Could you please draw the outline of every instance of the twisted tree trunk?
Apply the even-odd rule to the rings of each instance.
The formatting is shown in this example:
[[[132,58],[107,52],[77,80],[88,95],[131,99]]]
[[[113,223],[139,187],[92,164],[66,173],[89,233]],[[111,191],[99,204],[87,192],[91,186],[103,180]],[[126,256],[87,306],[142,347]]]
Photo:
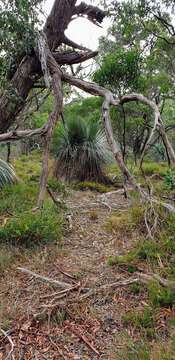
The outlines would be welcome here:
[[[77,0],[55,0],[54,4],[45,24],[43,30],[46,36],[49,48],[58,64],[72,64],[81,62],[93,57],[97,54],[97,52],[93,52],[87,49],[78,53],[75,51],[68,52],[66,53],[58,52],[60,45],[69,41],[64,33],[74,16],[86,16],[91,21],[101,22],[105,16],[104,12],[97,8],[92,6],[88,6],[82,3],[81,7],[76,5]],[[41,66],[37,54],[37,46],[36,49],[31,49],[31,55],[27,55],[23,58],[8,87],[0,97],[0,133],[3,133],[8,130],[23,107],[30,91],[36,82],[42,75]],[[82,47],[73,43],[75,47],[82,49]]]
[[[155,131],[158,131],[162,137],[172,162],[175,164],[175,154],[172,146],[166,134],[157,104],[140,94],[132,94],[124,96],[120,99],[116,99],[110,91],[95,84],[78,79],[63,72],[59,65],[66,64],[68,65],[81,62],[94,57],[97,53],[83,47],[77,44],[65,36],[65,31],[69,24],[75,17],[84,16],[90,21],[98,25],[103,21],[105,13],[97,7],[87,5],[83,2],[76,6],[77,0],[55,0],[50,14],[44,26],[43,31],[36,40],[36,45],[34,49],[31,49],[30,55],[26,55],[22,60],[11,80],[7,88],[0,97],[0,141],[10,141],[41,134],[44,138],[45,147],[44,148],[43,165],[40,183],[40,192],[38,200],[38,207],[42,206],[47,183],[48,169],[48,159],[51,139],[55,125],[62,111],[63,96],[62,93],[62,81],[65,81],[93,95],[102,96],[104,99],[102,110],[107,139],[119,167],[123,175],[124,179],[129,181],[144,197],[145,195],[125,165],[120,148],[113,135],[110,119],[110,105],[117,106],[130,101],[139,101],[147,105],[153,110],[155,117],[154,127],[146,145],[144,152],[146,151],[150,144]],[[46,85],[50,87],[50,80],[49,75],[51,75],[52,83],[51,83],[55,100],[55,106],[53,111],[49,117],[48,121],[42,128],[33,130],[29,129],[25,130],[13,130],[5,134],[4,132],[10,128],[16,117],[24,107],[31,89],[43,75]],[[65,53],[60,50],[61,44],[65,44],[74,48],[74,49]],[[43,49],[39,38],[43,35],[45,42]],[[79,48],[79,52],[74,50]]]

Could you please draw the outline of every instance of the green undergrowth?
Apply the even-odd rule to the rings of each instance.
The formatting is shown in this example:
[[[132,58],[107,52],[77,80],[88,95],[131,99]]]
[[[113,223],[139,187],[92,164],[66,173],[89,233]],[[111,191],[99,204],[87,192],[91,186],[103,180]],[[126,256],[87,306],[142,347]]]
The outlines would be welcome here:
[[[41,165],[41,155],[39,152],[35,152],[28,156],[23,156],[19,159],[15,160],[13,164],[20,180],[18,183],[12,186],[5,186],[0,193],[0,244],[6,244],[23,248],[32,248],[39,245],[42,246],[51,242],[58,242],[62,235],[63,221],[62,214],[63,210],[57,208],[47,193],[44,205],[42,210],[33,212],[32,209],[36,207],[37,198],[39,190],[39,181]],[[48,182],[50,188],[55,192],[64,196],[67,190],[65,186],[50,176]],[[8,254],[3,253],[8,263]],[[1,257],[0,259],[0,268],[1,266]],[[5,262],[2,258],[2,263]]]
[[[44,208],[40,211],[35,212],[29,211],[25,211],[21,214],[17,214],[17,213],[9,218],[5,225],[0,227],[0,243],[6,243],[17,246],[30,247],[41,244],[43,245],[52,241],[57,241],[61,235],[62,223],[61,217],[56,210],[53,205],[49,204],[45,204]]]
[[[16,174],[21,182],[24,182],[33,184],[37,182],[38,184],[40,177],[41,168],[42,162],[42,155],[40,151],[33,151],[31,154],[27,155],[23,155],[19,158],[18,159],[14,159],[12,165],[14,166]]]
[[[48,179],[48,183],[49,189],[50,187],[52,191],[58,194],[60,194],[64,197],[65,197],[69,194],[70,190],[65,184],[57,179],[57,178],[50,176]]]
[[[141,311],[136,310],[132,310],[123,315],[123,323],[127,328],[127,326],[131,326],[135,328],[136,330],[143,331],[144,329],[144,335],[148,337],[154,337],[155,333],[154,327],[155,325],[154,313],[152,308],[147,306]]]
[[[122,359],[125,360],[174,360],[175,346],[175,336],[173,333],[169,339],[158,338],[153,340],[143,336],[141,340],[135,340],[131,339],[128,334],[125,333],[117,337],[116,342],[116,348],[112,349],[113,353],[112,360],[118,360]],[[123,342],[125,344],[122,346]]]
[[[115,230],[119,234],[124,234],[128,237],[137,236],[137,240],[134,247],[130,250],[122,255],[111,256],[108,260],[108,265],[119,269],[128,273],[128,276],[134,276],[134,273],[141,272],[141,268],[144,273],[154,273],[168,280],[175,282],[175,214],[169,214],[158,207],[156,210],[159,216],[159,219],[154,239],[149,239],[144,224],[144,212],[139,208],[131,208],[124,213],[111,215],[107,222],[107,226],[110,232]],[[147,350],[143,356],[147,359],[152,359],[151,351],[149,342],[153,339],[158,339],[159,335],[158,327],[159,311],[168,309],[169,318],[165,316],[164,323],[164,334],[170,336],[175,325],[173,309],[175,305],[175,286],[170,282],[170,286],[163,286],[155,279],[145,283],[137,282],[131,285],[128,290],[130,295],[141,298],[146,298],[146,306],[139,308],[130,309],[122,318],[124,328],[132,328],[139,333],[139,337],[143,337],[148,345]],[[160,359],[173,359],[171,352],[169,357],[160,357]],[[140,350],[137,355],[140,356]]]
[[[136,230],[141,233],[145,233],[146,229],[145,223],[144,220],[144,214],[145,210],[144,207],[138,206],[139,205],[134,205],[126,212],[114,212],[108,219],[106,225],[106,229],[109,231],[115,232],[119,232],[123,231],[124,233],[128,233],[134,231],[132,230]]]
[[[164,176],[167,170],[168,170],[168,166],[167,163],[159,162],[160,163],[156,162],[148,161],[149,162],[144,162],[142,167],[145,175],[150,176],[155,175],[159,175],[160,177]],[[135,175],[140,174],[141,174],[141,171],[138,166],[134,171]]]

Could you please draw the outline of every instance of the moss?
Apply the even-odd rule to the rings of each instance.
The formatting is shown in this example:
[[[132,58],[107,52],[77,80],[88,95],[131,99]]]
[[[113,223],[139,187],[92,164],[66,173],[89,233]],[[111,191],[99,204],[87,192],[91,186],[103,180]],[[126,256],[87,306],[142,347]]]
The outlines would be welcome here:
[[[93,220],[94,221],[98,219],[98,211],[97,210],[93,210],[89,212],[89,216],[90,220]]]
[[[111,187],[106,185],[95,182],[81,182],[79,183],[78,183],[74,186],[76,190],[87,190],[96,191],[100,193],[106,193],[110,191],[111,191]]]
[[[133,262],[136,257],[136,255],[135,251],[132,251],[128,253],[129,254],[123,255],[111,256],[108,260],[108,265],[112,266],[119,265],[127,265]],[[137,269],[134,267],[132,267],[132,270]]]

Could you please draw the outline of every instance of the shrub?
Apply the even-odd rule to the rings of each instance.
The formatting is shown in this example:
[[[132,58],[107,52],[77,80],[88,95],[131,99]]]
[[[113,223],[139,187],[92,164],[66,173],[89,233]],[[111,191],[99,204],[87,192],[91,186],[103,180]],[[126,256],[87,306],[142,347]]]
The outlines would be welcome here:
[[[153,305],[156,307],[162,306],[165,307],[173,306],[175,303],[175,290],[168,288],[164,288],[160,286],[155,282],[150,284],[149,284],[148,288],[149,294],[150,299]]]
[[[165,173],[164,180],[164,184],[166,189],[171,190],[175,189],[175,171],[170,169]]]
[[[0,159],[0,189],[1,189],[6,185],[10,185],[14,184],[17,180],[17,178],[14,170],[13,167],[4,161]]]
[[[48,206],[44,208],[41,212],[34,212],[36,213],[28,212],[24,212],[19,216],[14,217],[8,220],[8,221],[4,226],[0,227],[0,243],[6,243],[17,246],[32,247],[35,245],[39,245],[58,240],[61,234],[62,222],[61,218],[56,212],[53,207]]]
[[[111,154],[108,148],[104,131],[100,128],[99,123],[91,120],[87,121],[78,119],[69,119],[64,127],[62,123],[59,128],[58,137],[58,151],[55,169],[55,174],[57,178],[61,177],[68,181],[76,180],[81,181],[89,180],[96,181],[105,181],[105,178],[102,167],[111,160]]]

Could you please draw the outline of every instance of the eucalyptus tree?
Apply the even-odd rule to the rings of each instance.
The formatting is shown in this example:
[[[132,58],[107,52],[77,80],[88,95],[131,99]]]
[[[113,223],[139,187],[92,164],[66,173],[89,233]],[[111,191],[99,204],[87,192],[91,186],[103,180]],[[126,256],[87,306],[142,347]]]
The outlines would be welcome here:
[[[117,107],[129,102],[138,101],[149,107],[154,112],[154,126],[146,145],[146,150],[156,130],[158,130],[165,142],[171,161],[175,164],[175,154],[171,144],[166,134],[158,105],[155,100],[138,93],[126,93],[121,96],[117,96],[117,92],[94,83],[83,80],[65,71],[62,65],[70,65],[80,63],[97,55],[97,52],[94,52],[74,42],[64,34],[70,22],[78,17],[85,17],[96,25],[100,25],[107,14],[104,10],[92,5],[88,5],[83,2],[77,4],[77,0],[55,0],[50,13],[41,31],[39,28],[38,13],[40,8],[41,2],[36,0],[3,0],[1,3],[1,12],[0,16],[2,37],[7,39],[1,47],[1,74],[4,78],[3,86],[1,86],[0,105],[0,141],[11,141],[33,136],[38,135],[42,136],[44,140],[44,147],[43,164],[40,182],[40,192],[38,200],[38,207],[42,207],[47,182],[48,168],[48,160],[51,140],[54,128],[63,111],[63,90],[62,83],[65,82],[93,95],[103,97],[102,114],[107,139],[116,160],[125,179],[131,182],[140,193],[142,192],[139,186],[125,165],[121,152],[120,147],[114,138],[110,120],[110,105]],[[11,126],[16,123],[16,119],[25,106],[31,94],[31,90],[37,87],[45,87],[53,91],[54,101],[54,106],[52,111],[49,116],[48,121],[41,127],[37,129],[12,130],[8,131]],[[13,45],[13,59],[9,58],[10,51],[8,48],[8,36]],[[65,51],[65,45],[72,48]],[[130,79],[131,91],[133,78]],[[112,0],[111,5],[118,3]],[[7,62],[7,69],[4,71]],[[19,30],[22,25],[22,31]]]
[[[111,19],[111,25],[108,31],[107,37],[100,38],[99,54],[97,59],[98,67],[93,77],[95,81],[113,91],[120,97],[132,91],[140,92],[156,102],[159,106],[167,129],[167,126],[174,123],[174,117],[168,109],[172,108],[175,97],[175,69],[174,65],[175,45],[174,10],[174,1],[142,1],[125,0],[123,1],[102,1]],[[122,107],[120,111],[114,111],[115,115],[115,119],[114,123],[124,156],[126,150],[126,143],[132,147],[135,156],[142,153],[149,137],[153,120],[152,113],[144,106],[132,105]]]

